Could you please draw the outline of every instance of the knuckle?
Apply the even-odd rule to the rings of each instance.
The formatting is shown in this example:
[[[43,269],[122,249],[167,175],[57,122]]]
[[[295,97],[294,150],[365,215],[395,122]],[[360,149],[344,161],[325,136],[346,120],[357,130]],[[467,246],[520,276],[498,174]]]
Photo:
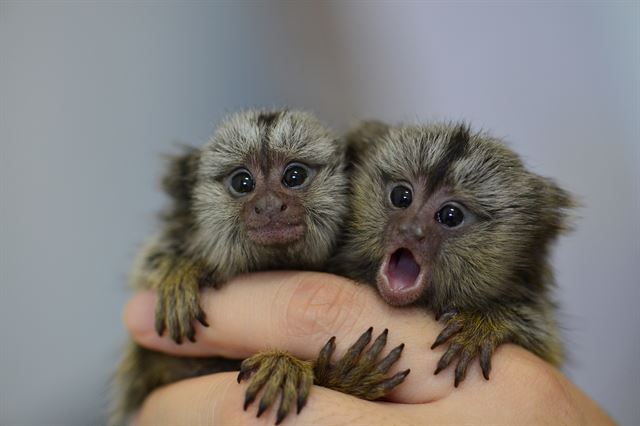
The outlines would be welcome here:
[[[364,309],[361,294],[361,287],[351,283],[346,279],[323,273],[307,273],[301,275],[287,304],[284,317],[284,328],[288,337],[317,336],[325,337],[350,330],[359,319]]]
[[[546,423],[550,417],[558,424],[581,424],[581,411],[567,384],[557,370],[531,354],[524,354],[525,356],[519,356],[517,366],[518,378],[513,383],[519,386],[526,382],[526,392],[513,392],[510,396],[513,400],[513,407],[528,407],[524,412],[531,416],[531,421],[535,423]],[[547,408],[542,412],[536,409],[542,406]]]
[[[580,415],[580,411],[577,406],[576,402],[569,391],[555,371],[551,367],[547,367],[537,376],[536,386],[537,394],[541,404],[540,406],[553,407],[553,408],[560,423],[567,424],[575,421]]]
[[[247,385],[238,386],[235,382],[233,375],[228,375],[223,379],[219,380],[209,388],[207,399],[209,401],[213,401],[212,408],[209,412],[211,415],[211,420],[207,419],[200,424],[227,425],[245,424],[264,425],[273,425],[274,421],[270,410],[259,418],[256,419],[257,401],[254,401],[246,410],[242,410],[243,401]]]
[[[205,399],[211,404],[212,424],[230,424],[239,422],[238,417],[245,413],[241,410],[240,399],[244,396],[243,392],[246,386],[234,386],[231,374],[227,377],[216,381],[212,381],[206,393]]]

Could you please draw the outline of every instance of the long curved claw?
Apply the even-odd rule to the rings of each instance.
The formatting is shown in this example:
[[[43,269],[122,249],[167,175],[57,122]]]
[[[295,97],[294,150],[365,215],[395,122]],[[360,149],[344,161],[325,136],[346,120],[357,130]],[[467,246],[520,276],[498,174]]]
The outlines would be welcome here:
[[[276,416],[276,424],[281,423],[291,410],[295,400],[299,412],[304,407],[311,387],[313,383],[313,368],[310,362],[301,361],[282,351],[272,351],[256,354],[242,363],[238,378],[239,382],[251,376],[245,395],[244,410],[256,399],[258,393],[262,388],[263,394],[258,406],[256,417],[260,416],[273,406],[279,394],[281,394],[281,399]]]
[[[472,351],[463,351],[458,361],[455,371],[454,387],[458,387],[461,381],[465,378],[468,365],[474,359],[475,355]]]
[[[165,322],[165,310],[162,303],[162,300],[158,300],[155,310],[155,329],[158,335],[161,337],[166,329]]]
[[[196,341],[195,336],[195,328],[190,324],[189,324],[185,333],[188,340],[193,343]]]
[[[367,399],[379,399],[387,394],[397,386],[402,383],[407,376],[410,372],[410,369],[408,369],[397,373],[391,377],[382,381],[371,387],[369,394]]]
[[[344,378],[344,382],[356,382],[360,381],[368,374],[369,374],[377,359],[380,353],[386,344],[388,333],[388,329],[385,329],[376,339],[369,349],[366,352],[352,370],[347,373]]]
[[[332,336],[327,342],[321,350],[315,364],[314,370],[316,377],[324,377],[328,375],[331,366],[330,363],[331,357],[334,351],[336,346],[335,341],[336,337]]]
[[[298,383],[298,396],[296,402],[297,410],[297,414],[299,414],[306,404],[311,387],[313,383],[313,375],[307,374],[301,374]]]
[[[155,311],[155,329],[160,337],[166,332],[172,340],[179,344],[187,339],[193,342],[196,340],[196,330],[195,325],[196,321],[207,327],[206,316],[199,303],[199,291],[202,277],[207,275],[206,267],[196,262],[171,254],[157,254],[149,261],[152,268],[148,276],[148,287],[158,290],[158,298]]]
[[[436,339],[431,347],[432,350],[446,341],[452,336],[459,332],[462,328],[462,323],[452,322],[447,325],[441,332]]]
[[[296,398],[297,384],[300,378],[298,374],[292,374],[285,377],[282,386],[282,395],[280,404],[277,412],[276,425],[280,424],[284,419],[290,411],[294,402]]]
[[[488,380],[491,372],[491,358],[496,347],[510,339],[512,331],[511,331],[508,317],[501,317],[495,313],[479,312],[468,312],[462,311],[456,313],[448,319],[445,327],[436,339],[432,347],[434,348],[448,340],[449,345],[446,351],[439,361],[434,374],[437,374],[449,366],[455,357],[459,357],[456,365],[454,377],[454,386],[457,387],[465,379],[468,367],[474,359],[478,356],[483,377]]]
[[[182,334],[178,316],[174,313],[168,314],[166,320],[170,338],[177,344],[182,344]]]
[[[263,395],[259,404],[259,408],[256,417],[260,417],[263,412],[273,404],[280,390],[285,379],[285,368],[282,364],[281,360],[279,359],[272,371],[271,375],[265,383]]]
[[[316,369],[316,384],[345,393],[365,399],[372,400],[383,397],[402,382],[409,373],[409,369],[390,377],[385,376],[389,370],[399,359],[404,347],[404,343],[395,348],[381,360],[376,361],[387,342],[388,330],[384,330],[375,340],[369,349],[363,354],[365,347],[371,342],[372,328],[369,328],[347,352],[343,359],[339,360],[334,368],[329,362],[326,353],[333,350],[333,341],[331,341],[322,349]]]
[[[336,374],[341,376],[352,370],[366,346],[371,342],[373,327],[370,327],[366,332],[362,334],[354,344],[348,349],[346,353],[338,362],[335,367],[336,369]]]
[[[462,349],[462,345],[454,343],[450,345],[444,355],[440,359],[437,366],[436,370],[434,371],[434,375],[436,375],[449,366],[451,362],[458,354]]]
[[[195,317],[196,320],[205,327],[209,327],[209,323],[206,320],[206,315],[205,313],[199,305],[198,307],[199,309]]]
[[[385,329],[376,339],[365,355],[367,361],[371,361],[376,359],[386,344],[387,340],[388,333],[388,329]]]
[[[376,367],[375,372],[381,374],[385,374],[391,367],[400,357],[403,350],[405,346],[403,343],[393,349]]]
[[[252,357],[244,360],[241,364],[240,371],[237,378],[238,383],[247,378],[252,374],[259,365],[261,360],[257,357]]]
[[[484,378],[489,381],[489,377],[491,369],[491,358],[494,350],[492,345],[486,343],[481,346],[480,353],[480,363]]]
[[[275,367],[277,362],[277,357],[264,357],[264,359],[260,360],[260,365],[252,376],[248,387],[245,394],[244,410],[246,410],[250,404],[254,401],[258,393],[269,379],[271,377],[272,371]],[[256,357],[261,354],[253,356]]]

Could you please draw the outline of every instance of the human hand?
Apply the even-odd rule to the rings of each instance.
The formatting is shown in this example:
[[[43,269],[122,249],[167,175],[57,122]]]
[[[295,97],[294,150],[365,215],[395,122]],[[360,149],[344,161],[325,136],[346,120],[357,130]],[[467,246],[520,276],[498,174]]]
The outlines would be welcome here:
[[[558,371],[522,348],[511,345],[502,345],[494,354],[491,380],[484,381],[477,360],[467,373],[467,378],[456,390],[453,386],[453,367],[434,377],[433,371],[445,348],[429,349],[441,328],[424,309],[394,308],[384,303],[371,288],[334,275],[306,272],[267,272],[239,276],[219,290],[204,290],[201,301],[211,327],[197,327],[198,342],[179,345],[157,336],[154,330],[155,293],[151,292],[138,293],[125,308],[125,322],[134,339],[143,346],[177,355],[206,356],[216,355],[231,358],[245,358],[263,350],[274,348],[283,349],[302,359],[314,359],[321,348],[331,336],[337,336],[337,355],[341,355],[370,325],[378,332],[386,328],[390,329],[388,348],[404,342],[406,346],[402,357],[389,374],[408,368],[412,371],[403,384],[392,391],[385,402],[369,402],[314,385],[305,409],[298,415],[290,415],[284,420],[290,424],[342,424],[491,423],[529,423],[610,424],[611,420],[601,410]],[[237,373],[221,373],[178,382],[157,390],[147,399],[137,418],[137,424],[273,424],[275,420],[274,408],[257,420],[253,411],[242,411],[245,387],[236,383]]]

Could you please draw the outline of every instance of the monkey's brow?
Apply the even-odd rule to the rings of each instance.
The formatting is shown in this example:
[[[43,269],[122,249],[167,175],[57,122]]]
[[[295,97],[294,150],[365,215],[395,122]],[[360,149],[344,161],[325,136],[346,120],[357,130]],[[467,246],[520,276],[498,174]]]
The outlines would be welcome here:
[[[318,151],[318,152],[300,149],[289,149],[277,147],[278,148],[270,147],[266,155],[268,163],[271,167],[275,163],[281,164],[285,166],[291,163],[297,162],[305,164],[310,167],[319,168],[324,167],[330,164],[331,159],[326,157],[325,152]]]
[[[404,173],[399,170],[394,169],[386,168],[380,165],[377,165],[377,170],[379,174],[386,183],[401,181],[412,181],[411,177]]]
[[[287,164],[296,162],[305,164],[306,165],[310,167],[319,169],[328,166],[328,163],[324,161],[318,161],[320,160],[316,158],[306,157],[289,157],[288,161],[285,163]]]
[[[221,181],[232,173],[232,172],[241,167],[234,167],[236,168],[232,168],[227,171],[220,171],[212,175],[213,180],[220,181]]]
[[[214,169],[210,175],[212,179],[219,181],[223,180],[232,173],[237,170],[243,168],[248,168],[248,164],[251,161],[244,161],[240,162],[234,162],[220,165]],[[285,166],[292,163],[302,163],[317,170],[329,166],[329,162],[320,161],[316,158],[305,157],[287,156],[283,162],[283,171]]]
[[[452,200],[460,203],[472,211],[479,218],[483,220],[490,220],[494,219],[494,214],[492,211],[491,206],[487,205],[472,195],[464,192],[458,192],[454,190],[451,198]]]
[[[242,168],[247,167],[246,162],[240,161],[230,162],[218,165],[215,169],[211,170],[210,176],[215,180],[222,180],[236,170]]]

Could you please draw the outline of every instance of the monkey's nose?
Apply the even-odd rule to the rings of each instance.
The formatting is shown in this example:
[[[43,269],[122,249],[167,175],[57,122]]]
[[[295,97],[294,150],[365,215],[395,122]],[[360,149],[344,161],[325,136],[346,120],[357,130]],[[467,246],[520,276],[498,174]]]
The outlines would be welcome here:
[[[254,207],[254,212],[259,215],[265,214],[270,216],[286,210],[288,206],[278,197],[275,194],[269,193],[259,199],[256,203]]]
[[[425,232],[423,226],[413,223],[402,223],[399,227],[400,231],[408,237],[410,238],[414,238],[417,240],[422,240],[425,236]]]

